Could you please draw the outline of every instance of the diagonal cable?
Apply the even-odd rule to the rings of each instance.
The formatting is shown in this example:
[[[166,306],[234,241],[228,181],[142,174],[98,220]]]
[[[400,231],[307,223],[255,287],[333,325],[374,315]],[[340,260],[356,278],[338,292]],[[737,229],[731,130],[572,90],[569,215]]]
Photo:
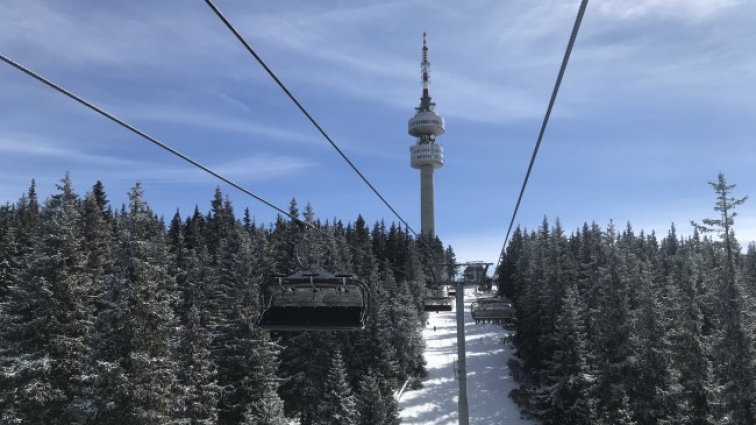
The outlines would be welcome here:
[[[204,0],[207,4],[244,47],[265,70],[269,75],[327,141],[347,163],[352,169],[392,213],[418,238],[418,234],[384,197],[356,166],[303,106],[263,60],[223,14],[213,2],[212,0]]]
[[[539,133],[519,194],[509,225],[496,267],[494,273],[498,274],[499,267],[504,257],[507,244],[525,191],[541,144],[543,139],[558,92],[575,42],[587,6],[588,0],[582,0],[571,33],[558,74],[550,99]]]
[[[293,220],[298,220],[287,212],[268,201],[213,170],[144,132],[120,119],[99,107],[77,95],[67,90],[37,73],[25,67],[5,56],[0,53],[0,60],[8,64],[32,77],[58,92],[83,105],[108,119],[138,135],[157,146],[210,174],[280,213],[284,214]]]
[[[302,220],[235,182],[177,150],[99,107],[26,67],[1,54],[0,60],[19,70],[58,92],[73,100],[126,129],[136,134],[173,155],[217,178],[225,183],[280,213],[302,226],[311,228],[332,240],[363,254],[367,254],[364,250],[346,241],[342,240],[309,222]],[[402,275],[407,276],[406,272],[394,266],[389,261],[373,257],[380,263]]]

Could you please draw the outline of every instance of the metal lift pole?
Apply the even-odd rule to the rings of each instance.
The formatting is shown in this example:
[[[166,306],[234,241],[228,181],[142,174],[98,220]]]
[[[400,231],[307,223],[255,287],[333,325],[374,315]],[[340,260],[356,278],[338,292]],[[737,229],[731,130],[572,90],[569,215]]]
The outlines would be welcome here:
[[[465,328],[464,316],[465,312],[464,301],[464,281],[460,281],[456,283],[456,308],[457,330],[458,363],[457,367],[458,371],[459,392],[458,409],[459,425],[469,425],[469,411],[467,393],[466,368]]]

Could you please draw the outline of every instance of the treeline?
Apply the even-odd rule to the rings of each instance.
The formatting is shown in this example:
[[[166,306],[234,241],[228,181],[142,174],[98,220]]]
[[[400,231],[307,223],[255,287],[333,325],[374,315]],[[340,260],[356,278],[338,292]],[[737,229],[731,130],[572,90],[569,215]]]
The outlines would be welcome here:
[[[746,425],[756,423],[756,379],[754,302],[756,298],[756,246],[750,244],[743,255],[733,233],[734,209],[745,200],[732,197],[733,184],[729,186],[721,174],[715,184],[717,217],[695,224],[692,237],[678,237],[674,225],[660,242],[655,234],[635,234],[629,224],[621,232],[610,223],[606,230],[592,223],[566,237],[558,222],[554,227],[545,222],[536,232],[516,231],[506,252],[506,260],[501,270],[501,288],[516,306],[518,320],[514,337],[518,358],[510,363],[521,386],[510,394],[528,412],[548,424],[637,424]]]
[[[129,203],[114,211],[100,182],[82,197],[75,193],[69,176],[64,177],[56,193],[40,204],[34,184],[17,203],[0,206],[0,424],[111,424],[115,425],[200,424],[286,424],[297,418],[304,425],[331,424],[398,424],[398,408],[392,392],[408,378],[424,376],[422,325],[423,282],[435,255],[450,255],[437,239],[423,245],[401,227],[376,223],[371,230],[360,216],[354,223],[319,222],[309,205],[301,215],[294,200],[289,212],[314,226],[305,226],[280,217],[270,226],[255,224],[248,210],[238,219],[230,202],[217,189],[207,215],[196,210],[184,219],[178,213],[167,223],[148,208],[139,183],[129,192]],[[260,287],[275,273],[293,273],[304,266],[353,273],[369,285],[372,302],[365,332],[269,334],[255,324],[261,312]]]

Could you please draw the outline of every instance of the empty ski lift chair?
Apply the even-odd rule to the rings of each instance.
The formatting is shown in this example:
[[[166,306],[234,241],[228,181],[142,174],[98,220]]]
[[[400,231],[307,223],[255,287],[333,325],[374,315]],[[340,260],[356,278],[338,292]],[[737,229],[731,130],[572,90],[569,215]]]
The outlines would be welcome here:
[[[426,290],[426,297],[424,306],[424,310],[428,312],[451,311],[452,309],[451,302],[449,295],[448,287],[444,285],[436,285],[434,286],[429,286]]]
[[[369,304],[369,291],[365,284],[358,281],[351,275],[335,274],[320,270],[320,271],[301,271],[288,276],[277,276],[277,281],[264,285],[262,289],[263,310],[259,322],[260,327],[275,331],[343,331],[360,330],[364,328]]]
[[[484,281],[478,283],[478,284],[477,288],[478,292],[491,292],[492,290],[492,282],[490,278],[485,278]]]
[[[487,270],[492,263],[476,262],[469,262],[463,273],[464,281],[467,283],[473,283],[477,285],[477,292],[486,292],[491,291],[492,285],[492,280],[487,277]]]
[[[503,325],[513,323],[514,319],[514,311],[510,302],[504,298],[496,297],[491,297],[487,298],[478,298],[477,301],[471,304],[471,315],[476,324],[486,323]]]

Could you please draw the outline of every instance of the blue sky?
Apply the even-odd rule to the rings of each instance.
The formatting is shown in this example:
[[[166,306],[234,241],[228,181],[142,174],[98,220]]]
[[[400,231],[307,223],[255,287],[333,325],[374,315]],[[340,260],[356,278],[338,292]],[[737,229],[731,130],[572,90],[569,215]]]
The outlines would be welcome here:
[[[579,3],[560,0],[508,1],[244,1],[216,0],[221,9],[335,140],[415,229],[419,230],[419,172],[410,168],[406,125],[420,96],[420,52],[422,31],[429,32],[432,97],[446,119],[445,166],[436,172],[436,227],[441,238],[454,247],[460,260],[496,260]],[[665,233],[673,221],[682,234],[690,232],[689,220],[713,215],[713,195],[707,184],[722,170],[741,194],[756,195],[754,135],[756,131],[755,3],[741,0],[593,0],[589,6],[517,223],[532,229],[545,217],[558,217],[569,232],[585,221],[609,222]],[[124,2],[7,0],[0,15],[0,52],[38,71],[285,208],[293,196],[303,205],[309,201],[320,218],[354,219],[360,212],[370,222],[394,217],[344,163],[201,1]],[[4,64],[0,68],[0,201],[14,201],[35,177],[42,195],[50,194],[67,169],[81,194],[101,178],[115,206],[125,201],[129,186],[142,180],[153,209],[168,216],[178,207],[186,215],[197,205],[205,212],[217,182]],[[756,241],[756,202],[742,206],[736,228],[741,241]],[[239,212],[248,205],[258,222],[271,223],[276,213],[223,185]]]

